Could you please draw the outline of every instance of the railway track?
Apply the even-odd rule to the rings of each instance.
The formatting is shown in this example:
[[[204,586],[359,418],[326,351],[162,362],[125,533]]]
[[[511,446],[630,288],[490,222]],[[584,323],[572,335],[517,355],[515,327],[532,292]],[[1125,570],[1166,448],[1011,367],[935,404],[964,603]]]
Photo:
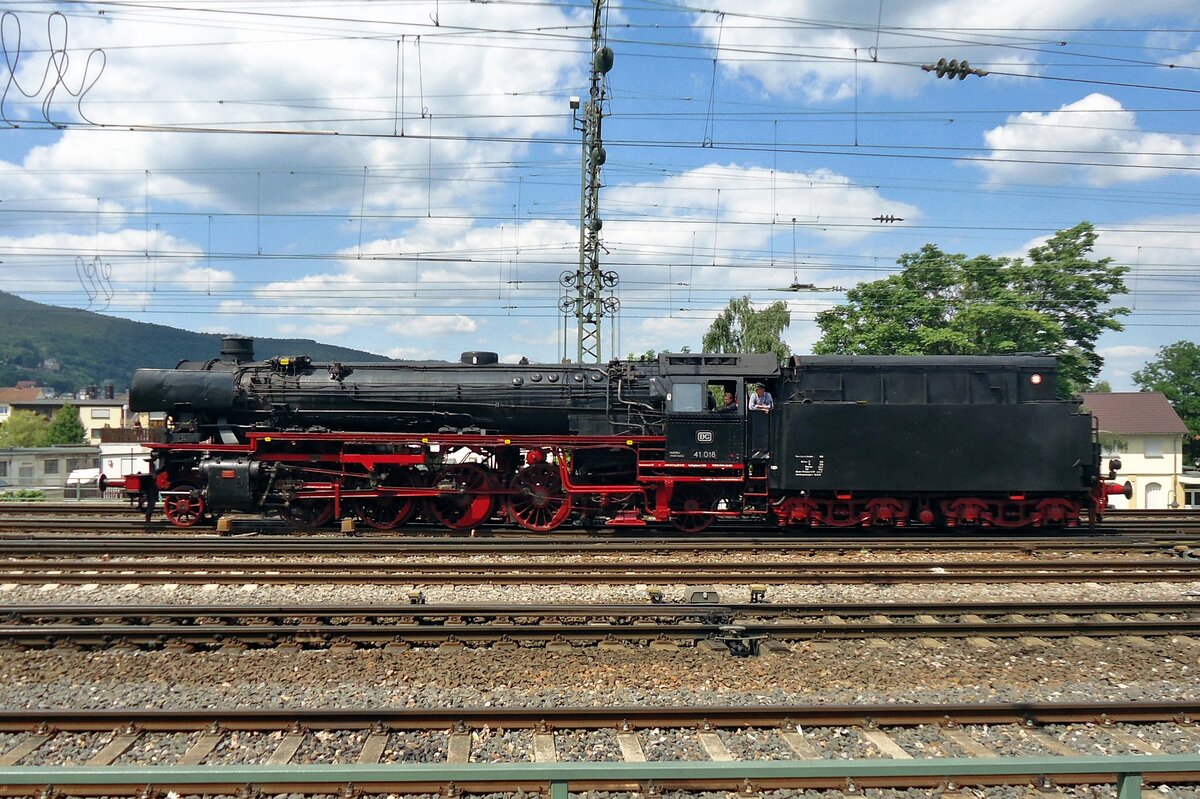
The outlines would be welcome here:
[[[1071,554],[1134,553],[1149,555],[1168,553],[1189,556],[1200,549],[1200,534],[1178,536],[1137,534],[1096,537],[1018,537],[986,539],[959,537],[878,538],[738,537],[607,539],[572,536],[525,536],[476,538],[443,536],[410,538],[393,536],[284,538],[252,536],[148,535],[116,536],[102,535],[56,536],[0,535],[0,558],[61,555],[158,556],[372,555],[376,556],[399,555],[630,554],[706,553],[807,556],[861,552],[931,553],[994,552],[1033,554],[1067,553]]]
[[[596,790],[637,790],[651,796],[666,788],[703,790],[723,787],[750,796],[773,787],[818,787],[853,791],[860,787],[943,787],[959,784],[1051,785],[1086,785],[1118,779],[1114,774],[1152,772],[1156,783],[1196,782],[1200,771],[1199,704],[1183,702],[1052,704],[546,708],[425,708],[394,710],[0,710],[0,729],[12,739],[0,755],[0,778],[8,795],[57,793],[148,796],[175,789],[184,794],[236,794],[238,787],[254,784],[246,793],[442,793],[531,790],[548,780],[565,782],[553,795],[566,796],[566,782]],[[39,768],[64,735],[73,738],[82,768]],[[498,760],[488,742],[497,730],[508,730],[511,750]],[[667,739],[687,754],[679,764],[656,763]],[[1084,757],[1094,743],[1119,753],[1102,767]],[[325,755],[314,739],[346,741],[338,756]],[[230,753],[239,749],[267,767],[247,767]],[[517,765],[522,761],[547,766],[536,771]],[[149,757],[165,766],[146,768]]]
[[[927,647],[939,639],[1074,638],[1200,636],[1200,601],[1158,602],[948,603],[696,604],[518,605],[474,604],[389,606],[311,605],[280,607],[217,605],[120,605],[104,606],[52,605],[0,606],[0,645],[17,648],[132,646],[157,649],[291,646],[330,647],[435,645],[465,643],[514,646],[526,644],[565,646],[628,642],[683,642],[739,655],[757,654],[761,644],[803,640],[886,639],[919,639]],[[1200,646],[1189,640],[1179,645]]]
[[[664,559],[567,562],[520,559],[508,560],[404,561],[385,565],[376,560],[347,559],[300,561],[209,559],[167,561],[82,559],[66,557],[46,559],[11,559],[0,564],[0,583],[29,584],[372,584],[376,585],[485,584],[513,585],[548,584],[761,583],[816,584],[820,583],[1069,582],[1190,582],[1200,580],[1200,560],[1188,558],[1067,559],[1026,561],[969,560],[859,561],[806,559],[761,561],[687,561]]]
[[[211,525],[184,529],[173,526],[160,515],[146,521],[143,513],[126,504],[69,502],[0,502],[0,532],[109,532],[116,534],[137,530],[161,532],[181,536],[208,536],[214,534]],[[1179,535],[1200,535],[1200,511],[1113,511],[1096,531],[1080,528],[1065,533],[1063,537],[1088,537],[1163,532]],[[342,536],[336,528],[298,529],[282,519],[232,516],[231,534]],[[703,534],[681,533],[656,528],[651,534],[659,538],[673,537],[691,539],[719,536],[774,535],[778,528],[740,523],[718,524]],[[436,525],[424,525],[418,522],[393,531],[363,530],[359,533],[375,537],[446,537],[446,528]],[[490,535],[528,535],[522,528],[493,523],[481,527],[480,532]],[[641,536],[647,532],[602,528],[578,534],[588,537]],[[805,530],[778,531],[779,535],[802,537],[842,535],[833,529],[823,528],[815,531]],[[889,532],[889,537],[922,537],[931,534],[927,528]],[[989,537],[994,535],[1007,536],[1004,530],[987,530],[967,535]],[[959,536],[955,530],[943,530],[934,534]],[[869,537],[872,533],[865,529],[862,536]],[[1040,530],[1030,534],[1040,536]]]

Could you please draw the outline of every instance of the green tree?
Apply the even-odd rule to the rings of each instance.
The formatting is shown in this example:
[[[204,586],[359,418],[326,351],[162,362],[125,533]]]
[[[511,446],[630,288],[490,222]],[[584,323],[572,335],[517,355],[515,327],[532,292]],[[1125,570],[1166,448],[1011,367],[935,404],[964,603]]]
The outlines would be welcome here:
[[[1108,306],[1111,296],[1127,292],[1122,277],[1128,268],[1112,265],[1109,259],[1090,260],[1086,257],[1096,244],[1092,225],[1085,222],[1069,230],[1059,232],[1045,244],[1031,249],[1028,259],[947,254],[933,244],[899,258],[900,272],[883,279],[859,285],[847,292],[847,303],[817,315],[822,336],[813,349],[820,354],[978,354],[1044,352],[1060,357],[1063,394],[1075,393],[1092,383],[1104,363],[1093,347],[1102,331],[1123,329],[1116,318],[1128,309]]]
[[[1098,393],[1112,393],[1112,389],[1110,383],[1107,381],[1101,380],[1092,385],[1088,390],[1089,392]]]
[[[47,419],[32,411],[21,409],[13,410],[5,422],[0,425],[0,448],[34,447],[39,446],[47,427]]]
[[[1180,341],[1160,349],[1155,360],[1133,374],[1133,380],[1142,390],[1161,391],[1187,426],[1190,434],[1184,441],[1184,455],[1189,458],[1200,458],[1200,391],[1200,345],[1187,341]]]
[[[38,446],[73,445],[81,445],[86,443],[86,431],[81,421],[78,409],[69,403],[64,403],[53,417],[45,430]]]
[[[762,310],[755,310],[748,295],[731,300],[724,311],[715,319],[703,337],[702,348],[704,352],[725,353],[741,352],[774,353],[782,361],[790,355],[790,348],[782,339],[782,333],[790,325],[791,317],[790,311],[784,301],[775,301]]]

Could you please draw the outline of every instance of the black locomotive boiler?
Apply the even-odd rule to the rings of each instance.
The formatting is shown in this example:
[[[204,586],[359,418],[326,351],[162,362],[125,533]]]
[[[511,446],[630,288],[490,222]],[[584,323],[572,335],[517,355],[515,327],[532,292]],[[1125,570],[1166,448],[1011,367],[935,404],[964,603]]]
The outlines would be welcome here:
[[[701,531],[719,518],[751,520],[774,526],[901,527],[917,524],[980,528],[1072,527],[1101,518],[1108,495],[1124,491],[1102,475],[1093,419],[1075,403],[1056,398],[1057,363],[1044,356],[881,357],[797,356],[782,365],[765,355],[664,353],[655,360],[614,361],[605,365],[500,363],[493,352],[464,353],[460,362],[316,363],[303,355],[254,362],[249,339],[229,338],[220,359],[134,373],[130,410],[168,414],[165,440],[152,444],[152,473],[128,478],[126,488],[151,506],[161,498],[167,519],[182,527],[229,512],[277,514],[304,526],[350,517],[382,530],[398,526],[419,515],[452,529],[469,529],[497,518],[540,532],[571,524],[626,526],[668,523],[684,531]],[[746,407],[754,385],[763,385],[775,401],[769,412]],[[732,407],[718,407],[726,392],[736,398]]]

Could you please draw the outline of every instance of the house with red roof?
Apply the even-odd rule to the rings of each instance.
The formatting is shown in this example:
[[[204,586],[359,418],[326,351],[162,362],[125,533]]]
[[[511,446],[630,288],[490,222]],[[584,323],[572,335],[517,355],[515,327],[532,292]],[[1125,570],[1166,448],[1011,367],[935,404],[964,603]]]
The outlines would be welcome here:
[[[19,406],[24,403],[40,399],[44,396],[41,388],[35,387],[19,386],[17,387],[0,387],[0,424],[7,420],[15,406]]]
[[[1097,419],[1105,463],[1114,457],[1122,462],[1117,481],[1129,481],[1134,489],[1131,500],[1119,495],[1110,497],[1112,507],[1134,509],[1164,509],[1172,507],[1200,507],[1200,481],[1193,476],[1185,476],[1182,449],[1184,437],[1188,435],[1187,427],[1161,392],[1128,392],[1094,393],[1081,393],[1084,407]]]

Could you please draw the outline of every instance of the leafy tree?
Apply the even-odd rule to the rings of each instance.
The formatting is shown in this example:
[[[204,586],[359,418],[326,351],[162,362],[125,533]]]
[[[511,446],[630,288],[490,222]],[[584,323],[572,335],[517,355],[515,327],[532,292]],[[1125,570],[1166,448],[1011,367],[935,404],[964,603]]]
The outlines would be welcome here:
[[[737,352],[774,353],[781,361],[790,356],[790,348],[782,339],[782,332],[790,325],[791,317],[790,311],[783,301],[775,301],[762,310],[754,310],[748,294],[731,300],[726,308],[713,322],[703,337],[702,348],[704,352],[728,353]]]
[[[39,446],[71,445],[80,445],[86,443],[86,432],[79,415],[78,409],[68,403],[64,403],[53,417],[45,430]]]
[[[1124,328],[1116,318],[1129,312],[1127,308],[1109,306],[1113,296],[1128,293],[1123,278],[1129,267],[1113,265],[1110,258],[1092,260],[1087,257],[1095,247],[1096,234],[1091,223],[1083,222],[1071,229],[1058,232],[1044,244],[1029,250],[1029,263],[1019,262],[1017,286],[1030,308],[1056,321],[1063,332],[1063,347],[1052,351],[1060,358],[1062,374],[1079,390],[1093,381],[1103,367],[1103,358],[1095,350],[1095,342],[1105,330],[1119,331]]]
[[[7,420],[0,427],[0,448],[14,448],[39,446],[47,428],[47,419],[32,411],[22,409],[12,410]]]
[[[1184,444],[1184,455],[1189,458],[1200,457],[1200,389],[1200,345],[1187,341],[1180,341],[1160,349],[1155,360],[1133,374],[1134,381],[1142,389],[1162,392],[1187,426],[1191,435],[1186,438]]]
[[[846,303],[816,316],[822,334],[813,351],[824,354],[976,354],[1046,352],[1060,358],[1063,393],[1074,393],[1092,383],[1104,362],[1093,347],[1102,331],[1123,329],[1116,318],[1128,309],[1108,306],[1111,296],[1127,292],[1122,277],[1128,268],[1112,265],[1109,259],[1088,260],[1096,238],[1091,224],[1083,223],[1069,230],[1061,231],[1043,245],[1030,249],[1029,260],[945,253],[933,244],[899,258],[900,273],[848,290]]]
[[[1089,392],[1098,393],[1112,393],[1112,389],[1110,383],[1102,380],[1092,385],[1088,390]]]

